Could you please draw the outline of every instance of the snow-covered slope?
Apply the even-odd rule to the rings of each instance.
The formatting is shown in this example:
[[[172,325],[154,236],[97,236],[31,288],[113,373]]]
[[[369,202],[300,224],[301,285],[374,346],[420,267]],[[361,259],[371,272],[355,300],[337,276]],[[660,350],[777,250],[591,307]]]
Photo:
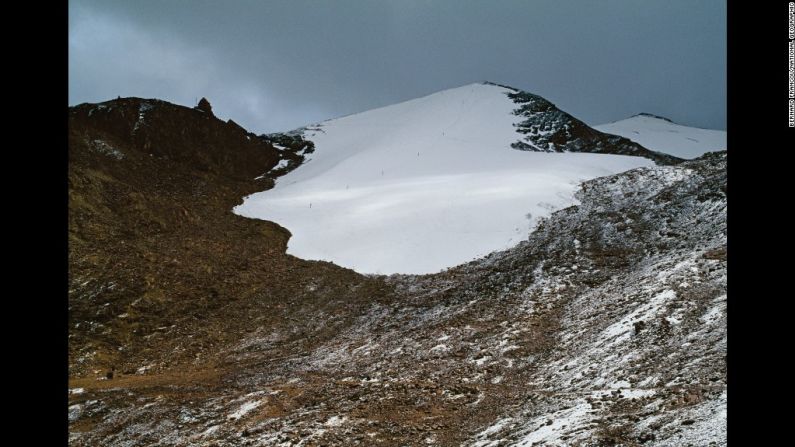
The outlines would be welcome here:
[[[674,123],[666,118],[644,113],[626,119],[593,127],[601,132],[623,136],[651,150],[662,152],[686,159],[692,159],[702,155],[707,152],[723,150],[727,148],[727,135],[725,131],[705,129],[684,126]]]
[[[314,143],[315,149],[298,168],[279,178],[274,189],[248,196],[234,211],[241,215],[275,221],[292,232],[287,252],[306,259],[327,260],[363,273],[432,273],[514,245],[525,239],[539,218],[574,203],[573,194],[578,184],[585,180],[653,164],[650,160],[638,157],[585,153],[550,153],[514,150],[511,146],[520,137],[515,126],[526,118],[515,114],[518,105],[507,95],[514,90],[491,84],[470,84],[398,104],[328,121],[304,129],[303,136]]]
[[[210,309],[236,312],[222,318],[177,318],[143,340],[145,351],[125,362],[137,374],[98,381],[96,372],[70,381],[69,400],[70,444],[81,446],[217,445],[222,446],[380,445],[616,447],[727,446],[727,311],[726,154],[722,151],[674,166],[655,166],[590,180],[577,193],[580,204],[555,213],[518,246],[437,275],[363,278],[330,266],[295,262],[274,266],[274,272],[233,264],[224,274],[242,296],[233,304]],[[98,304],[109,298],[106,280],[92,280],[86,289],[82,278],[74,279],[93,298],[92,317]],[[244,243],[259,226],[217,245]],[[146,390],[168,389],[168,399]],[[240,268],[245,276],[234,276],[232,268]],[[209,333],[222,333],[224,338],[208,338]],[[208,306],[203,300],[192,314]],[[107,317],[119,321],[117,309]],[[189,360],[175,363],[178,354]]]

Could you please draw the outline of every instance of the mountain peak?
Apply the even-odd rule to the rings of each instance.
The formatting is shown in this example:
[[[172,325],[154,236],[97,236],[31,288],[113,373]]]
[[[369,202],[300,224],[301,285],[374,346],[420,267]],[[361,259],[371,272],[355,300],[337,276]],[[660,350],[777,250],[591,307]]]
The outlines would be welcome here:
[[[647,158],[661,164],[675,164],[681,161],[678,157],[652,151],[622,136],[606,134],[589,126],[582,121],[563,111],[544,97],[506,85],[485,80],[435,92],[423,97],[329,120],[285,133],[300,135],[309,142],[329,124],[357,120],[362,117],[385,127],[384,132],[394,130],[392,111],[400,109],[410,110],[411,114],[404,114],[400,122],[413,123],[410,127],[402,126],[402,132],[450,136],[449,129],[443,128],[452,124],[458,127],[468,120],[470,126],[481,129],[480,136],[471,138],[487,138],[492,130],[501,137],[510,137],[509,146],[518,150],[536,152],[579,152],[637,156]],[[492,139],[483,144],[501,145]],[[501,127],[501,122],[508,122],[507,127]],[[499,129],[491,129],[496,125]]]
[[[274,189],[247,197],[233,212],[244,216],[269,220],[292,230],[288,253],[306,259],[327,260],[363,273],[432,274],[492,252],[514,246],[542,219],[553,211],[573,204],[573,190],[580,180],[652,165],[653,153],[616,136],[601,134],[571,117],[540,96],[481,82],[439,91],[429,95],[305,127],[296,143],[311,142],[314,152],[303,150],[273,173],[278,177]],[[287,136],[268,136],[278,147],[291,148]],[[522,151],[511,145],[521,139],[530,147]],[[633,156],[578,154],[574,152],[595,152]]]

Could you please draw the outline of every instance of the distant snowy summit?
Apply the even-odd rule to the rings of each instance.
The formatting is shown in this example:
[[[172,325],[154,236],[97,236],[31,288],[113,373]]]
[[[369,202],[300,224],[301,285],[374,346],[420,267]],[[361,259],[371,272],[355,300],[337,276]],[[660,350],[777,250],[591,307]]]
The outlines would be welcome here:
[[[680,125],[667,118],[647,113],[641,113],[626,119],[596,126],[594,127],[603,132],[622,136],[652,150],[667,153],[683,159],[694,159],[705,153],[727,149],[727,131],[704,129]]]

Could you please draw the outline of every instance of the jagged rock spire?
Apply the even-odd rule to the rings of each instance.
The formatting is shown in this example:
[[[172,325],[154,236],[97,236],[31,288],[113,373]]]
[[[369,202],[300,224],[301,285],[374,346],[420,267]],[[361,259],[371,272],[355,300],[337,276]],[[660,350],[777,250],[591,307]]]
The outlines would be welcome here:
[[[195,108],[209,114],[209,115],[214,116],[212,111],[212,107],[209,102],[206,98],[202,97]]]

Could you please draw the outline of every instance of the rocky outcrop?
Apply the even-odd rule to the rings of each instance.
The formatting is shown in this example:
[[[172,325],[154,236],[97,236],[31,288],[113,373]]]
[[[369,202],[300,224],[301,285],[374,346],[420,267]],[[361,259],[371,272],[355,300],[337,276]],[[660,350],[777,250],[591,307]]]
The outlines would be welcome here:
[[[212,111],[212,107],[209,102],[206,98],[202,97],[195,108],[211,116],[215,116],[214,115]]]
[[[517,131],[525,136],[511,145],[514,149],[547,152],[586,152],[638,156],[649,158],[660,164],[675,164],[683,161],[675,156],[649,150],[627,138],[603,133],[596,130],[558,108],[547,100],[537,95],[515,89],[507,95],[519,106],[514,113],[525,119],[517,125]]]
[[[197,108],[189,108],[154,99],[122,98],[97,104],[83,104],[69,108],[71,156],[89,161],[86,157],[88,153],[79,150],[86,141],[100,140],[112,146],[124,146],[126,151],[175,162],[187,168],[248,179],[261,174],[279,161],[278,153],[272,145],[258,138],[233,122],[225,122],[212,115],[209,103],[203,100]]]
[[[507,95],[517,104],[514,114],[524,119],[516,125],[517,132],[524,136],[511,145],[514,149],[541,152],[586,152],[638,156],[651,159],[659,164],[670,165],[682,162],[680,158],[667,154],[650,150],[626,138],[597,131],[583,122],[556,107],[553,103],[540,96],[509,86],[486,81],[483,84],[498,86],[512,91]]]

